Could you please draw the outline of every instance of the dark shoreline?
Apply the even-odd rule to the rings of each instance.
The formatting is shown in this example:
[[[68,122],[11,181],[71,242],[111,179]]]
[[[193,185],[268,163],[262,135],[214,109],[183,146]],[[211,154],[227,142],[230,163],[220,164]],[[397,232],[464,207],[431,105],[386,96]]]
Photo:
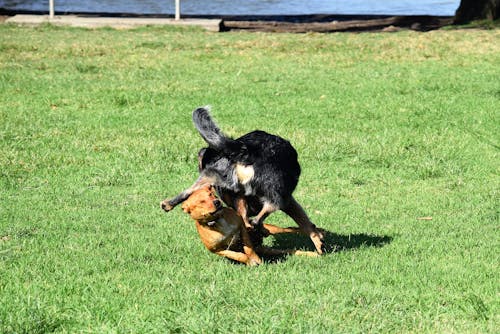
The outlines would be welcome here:
[[[438,29],[453,22],[453,16],[409,15],[405,16],[383,15],[348,15],[326,14],[310,14],[308,15],[182,15],[182,18],[191,19],[223,19],[222,31],[240,30],[251,31],[278,32],[294,32],[298,33],[311,32],[364,31],[396,31],[402,29],[409,29],[423,31]],[[66,12],[56,11],[55,15],[75,15],[83,17],[109,17],[118,18],[122,17],[133,18],[173,18],[173,15],[165,14],[108,13],[104,12]],[[10,17],[18,14],[41,15],[48,15],[47,11],[11,10],[0,8],[0,17]]]

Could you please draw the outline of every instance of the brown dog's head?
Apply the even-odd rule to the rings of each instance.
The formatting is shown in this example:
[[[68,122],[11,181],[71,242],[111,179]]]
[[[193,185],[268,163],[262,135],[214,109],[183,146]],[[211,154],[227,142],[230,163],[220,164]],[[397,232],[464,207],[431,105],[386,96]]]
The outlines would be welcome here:
[[[182,205],[183,211],[187,213],[195,220],[201,223],[205,223],[213,221],[217,219],[220,212],[223,207],[221,202],[216,196],[214,186],[208,185],[198,190],[197,190],[190,195],[188,199],[186,199]]]

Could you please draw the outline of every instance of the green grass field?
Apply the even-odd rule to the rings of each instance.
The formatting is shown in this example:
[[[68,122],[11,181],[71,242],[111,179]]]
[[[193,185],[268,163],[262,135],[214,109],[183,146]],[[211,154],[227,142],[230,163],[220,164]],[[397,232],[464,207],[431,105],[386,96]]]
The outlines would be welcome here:
[[[0,25],[0,333],[496,333],[500,327],[499,238],[500,30],[450,30],[425,33],[291,34],[208,33],[194,29],[141,28],[134,30],[88,30],[45,26],[34,28]],[[297,149],[303,172],[295,195],[317,225],[327,230],[326,243],[339,249],[320,258],[290,257],[254,268],[237,265],[204,250],[191,219],[178,208],[169,214],[160,211],[159,202],[189,186],[197,176],[196,153],[204,144],[191,123],[191,110],[207,103],[222,129],[234,137],[258,128],[288,138]],[[311,241],[299,235],[267,240],[273,246],[312,249]],[[294,226],[290,218],[278,212],[267,221],[282,226]]]

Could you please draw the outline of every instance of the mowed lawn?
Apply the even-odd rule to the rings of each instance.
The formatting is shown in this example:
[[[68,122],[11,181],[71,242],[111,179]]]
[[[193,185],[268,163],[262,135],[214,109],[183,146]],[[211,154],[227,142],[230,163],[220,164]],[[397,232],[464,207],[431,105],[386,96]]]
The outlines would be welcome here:
[[[134,30],[89,30],[44,26],[36,28],[0,25],[0,333],[496,333],[500,325],[499,215],[500,85],[500,30],[448,30],[428,32],[309,34],[209,33],[194,29],[141,28]],[[211,104],[213,116],[225,132],[235,137],[257,128],[288,138],[298,151],[303,172],[295,195],[315,223],[327,231],[328,254],[320,258],[288,257],[249,268],[210,254],[201,244],[192,220],[178,208],[166,215],[158,204],[191,184],[197,176],[197,151],[205,145],[191,123],[191,112],[196,106]],[[268,245],[313,249],[310,241],[301,235],[267,239]],[[295,225],[284,213],[275,213],[267,221],[282,226]]]

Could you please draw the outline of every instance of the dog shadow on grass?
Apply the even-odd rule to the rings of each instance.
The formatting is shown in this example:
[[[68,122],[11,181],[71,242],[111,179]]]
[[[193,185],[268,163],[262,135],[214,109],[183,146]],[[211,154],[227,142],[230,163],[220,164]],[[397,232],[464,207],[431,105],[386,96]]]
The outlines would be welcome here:
[[[382,235],[356,234],[343,235],[323,230],[324,240],[324,254],[353,250],[363,248],[379,248],[391,243],[393,238],[390,236]],[[273,238],[270,247],[278,249],[297,249],[313,251],[315,250],[310,238],[306,236],[298,234],[277,234],[271,237]],[[265,255],[261,257],[268,263],[279,262],[286,260],[287,256],[271,256]]]

